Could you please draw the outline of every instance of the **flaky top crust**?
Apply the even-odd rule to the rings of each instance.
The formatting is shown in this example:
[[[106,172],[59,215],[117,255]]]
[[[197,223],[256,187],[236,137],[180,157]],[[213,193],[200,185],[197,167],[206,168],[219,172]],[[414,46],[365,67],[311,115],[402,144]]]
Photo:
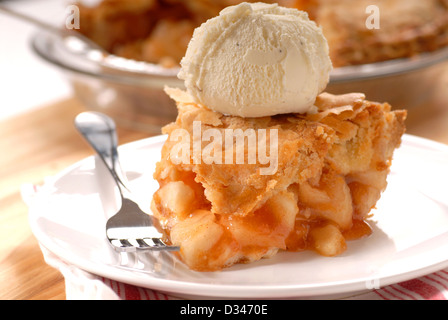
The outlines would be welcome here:
[[[211,209],[213,213],[245,215],[257,209],[270,197],[296,183],[319,181],[323,170],[330,169],[338,174],[345,175],[374,169],[383,170],[388,169],[394,149],[399,146],[405,127],[404,123],[406,116],[406,111],[391,111],[390,105],[366,101],[363,94],[353,93],[339,96],[323,93],[315,101],[315,114],[289,114],[259,118],[244,118],[224,115],[207,109],[194,103],[187,93],[181,90],[167,88],[166,92],[177,102],[179,113],[175,122],[163,128],[163,133],[168,134],[168,138],[162,150],[162,157],[157,166],[154,178],[163,184],[164,180],[172,180],[173,169],[194,172],[196,181],[203,186],[205,196],[211,204]],[[194,121],[200,121],[202,132],[207,129],[215,129],[221,132],[226,129],[263,129],[270,130],[275,128],[278,133],[278,167],[274,174],[260,175],[260,169],[267,167],[261,164],[227,164],[185,163],[175,165],[171,163],[170,151],[178,141],[171,141],[170,136],[177,129],[183,129],[192,134]]]

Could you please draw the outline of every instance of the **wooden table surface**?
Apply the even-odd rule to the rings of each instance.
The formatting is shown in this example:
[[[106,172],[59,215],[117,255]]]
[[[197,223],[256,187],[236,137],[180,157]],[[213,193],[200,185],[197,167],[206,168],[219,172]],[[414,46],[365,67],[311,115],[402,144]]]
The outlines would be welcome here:
[[[92,150],[80,137],[73,126],[73,119],[80,112],[85,111],[82,105],[74,98],[43,107],[0,123],[0,300],[60,300],[65,299],[64,279],[59,272],[46,264],[36,240],[31,232],[28,222],[27,207],[20,196],[20,188],[24,183],[42,184],[45,177],[52,176],[73,163],[93,154]],[[448,96],[437,104],[410,110],[407,125],[409,134],[413,134],[448,144]],[[148,134],[119,128],[120,144],[148,137]]]
[[[82,139],[73,126],[74,117],[79,113],[85,110],[81,104],[73,99],[56,103],[16,117],[10,120],[0,123],[0,148],[1,152],[0,161],[0,300],[34,300],[65,299],[64,279],[60,273],[46,264],[36,240],[32,234],[28,222],[28,208],[22,200],[20,189],[22,185],[27,183],[42,184],[45,177],[53,175],[72,164],[84,158],[93,154],[92,150]],[[126,130],[120,128],[118,132],[120,143],[124,143],[148,137],[148,134]]]

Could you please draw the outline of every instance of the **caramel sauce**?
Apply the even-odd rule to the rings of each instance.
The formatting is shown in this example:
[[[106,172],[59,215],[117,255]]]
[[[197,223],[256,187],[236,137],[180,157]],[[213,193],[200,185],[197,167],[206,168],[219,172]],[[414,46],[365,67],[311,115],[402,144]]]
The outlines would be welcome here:
[[[352,227],[348,230],[343,232],[343,235],[347,242],[348,241],[356,240],[369,236],[372,232],[372,230],[369,224],[364,220],[354,219],[353,222]]]
[[[287,251],[298,252],[296,251],[314,250],[314,245],[309,238],[309,233],[311,229],[321,226],[325,225],[328,221],[296,221],[295,229],[289,234],[285,241]],[[354,219],[351,228],[341,233],[346,241],[351,241],[360,239],[369,236],[372,232],[370,225],[365,220]]]
[[[264,206],[252,213],[240,218],[246,227],[257,232],[262,234],[269,235],[277,232],[282,230],[278,230],[281,226],[281,221],[274,215],[270,209]]]
[[[308,233],[310,228],[309,224],[304,222],[300,222],[296,221],[295,227],[293,231],[289,234],[285,241],[286,246],[286,250],[289,251],[297,252],[307,250],[309,246],[307,240]]]

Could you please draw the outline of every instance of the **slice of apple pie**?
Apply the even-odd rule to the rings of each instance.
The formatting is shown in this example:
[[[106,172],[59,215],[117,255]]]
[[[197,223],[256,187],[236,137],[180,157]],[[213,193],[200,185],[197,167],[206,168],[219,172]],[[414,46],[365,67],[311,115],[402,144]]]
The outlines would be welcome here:
[[[386,180],[394,150],[399,146],[405,127],[406,111],[391,111],[390,105],[366,101],[364,94],[349,94],[337,96],[325,93],[317,96],[313,114],[288,114],[256,118],[229,116],[208,110],[195,103],[186,92],[176,89],[167,89],[167,93],[177,102],[179,114],[175,122],[165,127],[164,131],[168,136],[162,150],[161,160],[157,165],[154,175],[160,186],[153,196],[152,209],[170,242],[181,247],[179,256],[192,270],[205,271],[219,270],[237,263],[251,262],[274,255],[280,250],[294,251],[313,250],[324,256],[337,256],[346,250],[346,241],[370,234],[370,228],[365,221],[387,184]],[[265,146],[264,157],[251,158],[252,151],[261,152],[261,140]],[[250,133],[255,133],[258,143],[253,143]],[[241,149],[244,155],[237,162]]]

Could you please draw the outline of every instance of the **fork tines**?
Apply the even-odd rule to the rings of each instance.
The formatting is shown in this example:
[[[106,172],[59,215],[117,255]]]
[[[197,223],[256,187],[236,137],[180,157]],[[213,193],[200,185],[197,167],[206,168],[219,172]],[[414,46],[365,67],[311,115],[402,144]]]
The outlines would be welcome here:
[[[111,243],[115,249],[119,251],[130,252],[138,250],[145,250],[162,251],[160,250],[169,251],[178,251],[180,247],[176,246],[171,246],[166,244],[159,238],[143,238],[141,239],[111,239]]]

